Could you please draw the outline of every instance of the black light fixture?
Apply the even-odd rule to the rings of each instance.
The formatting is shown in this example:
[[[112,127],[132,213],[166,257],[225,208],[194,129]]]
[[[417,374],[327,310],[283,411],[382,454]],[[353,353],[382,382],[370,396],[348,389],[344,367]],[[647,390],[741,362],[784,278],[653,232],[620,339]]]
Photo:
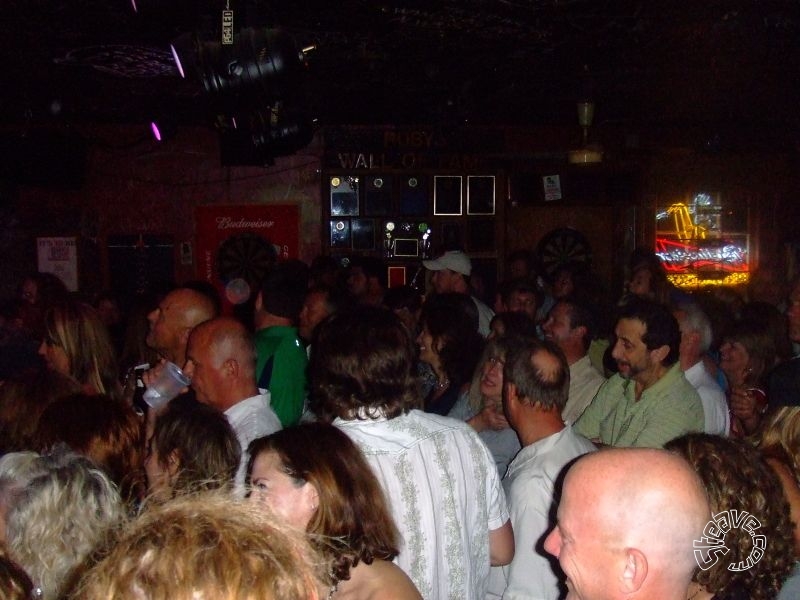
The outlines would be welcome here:
[[[273,164],[275,157],[290,155],[307,146],[313,137],[314,129],[313,122],[306,114],[298,110],[286,110],[279,106],[254,111],[249,114],[218,120],[218,126],[220,137],[221,163],[226,166],[239,165],[248,165],[261,166]]]
[[[292,92],[305,66],[305,53],[297,45],[292,37],[282,30],[261,28],[244,28],[234,35],[233,44],[225,45],[218,41],[204,41],[192,34],[185,34],[174,40],[170,47],[177,68],[182,77],[188,77],[192,72],[201,82],[205,91],[215,102],[224,106],[235,104],[240,108],[240,103],[257,96],[261,102],[281,99]]]
[[[179,75],[199,80],[210,102],[220,136],[222,165],[272,165],[274,157],[289,155],[308,145],[313,137],[313,127],[310,119],[297,106],[307,54],[314,46],[300,49],[291,36],[281,30],[262,28],[244,28],[226,38],[228,42],[204,40],[197,34],[186,34],[172,41],[171,50]]]

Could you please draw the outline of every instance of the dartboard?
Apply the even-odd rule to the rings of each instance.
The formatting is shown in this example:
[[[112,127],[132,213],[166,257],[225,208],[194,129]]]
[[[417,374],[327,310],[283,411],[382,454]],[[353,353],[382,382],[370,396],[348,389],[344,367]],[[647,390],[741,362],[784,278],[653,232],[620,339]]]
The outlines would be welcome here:
[[[243,233],[229,238],[221,244],[217,254],[217,269],[220,279],[226,283],[235,279],[242,279],[252,285],[260,283],[269,268],[276,262],[277,254],[272,244],[266,239],[254,233]]]
[[[572,262],[591,264],[591,249],[587,239],[583,234],[573,228],[565,227],[553,230],[545,235],[540,241],[537,247],[537,254],[543,269],[548,276],[552,276],[561,265]]]

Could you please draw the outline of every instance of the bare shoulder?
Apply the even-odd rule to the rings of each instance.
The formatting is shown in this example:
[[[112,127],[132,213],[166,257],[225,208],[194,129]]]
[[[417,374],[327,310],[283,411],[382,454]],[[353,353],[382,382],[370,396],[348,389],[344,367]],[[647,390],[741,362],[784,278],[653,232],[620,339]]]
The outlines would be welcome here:
[[[421,595],[405,572],[392,562],[377,560],[368,565],[362,563],[352,570],[350,580],[340,585],[340,593],[335,596],[336,600],[421,600]]]

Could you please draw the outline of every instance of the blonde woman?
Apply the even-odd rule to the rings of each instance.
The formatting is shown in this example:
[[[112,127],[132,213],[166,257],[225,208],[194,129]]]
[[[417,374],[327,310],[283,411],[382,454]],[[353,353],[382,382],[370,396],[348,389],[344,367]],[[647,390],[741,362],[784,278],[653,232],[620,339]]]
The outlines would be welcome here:
[[[768,463],[779,477],[791,509],[791,518],[794,525],[794,533],[797,556],[800,557],[800,470],[797,465],[800,460],[800,407],[794,406],[783,406],[770,413],[764,422],[757,440],[757,446]]]
[[[61,598],[75,570],[83,562],[109,529],[115,527],[125,517],[125,507],[115,486],[103,472],[87,459],[60,448],[49,454],[40,456],[34,453],[14,453],[4,456],[0,465],[0,502],[3,508],[1,528],[10,557],[25,570],[37,588],[36,597],[46,600]]]
[[[492,453],[500,476],[504,475],[509,463],[520,450],[520,444],[516,433],[510,426],[504,415],[502,404],[505,360],[513,344],[519,343],[516,337],[502,337],[489,340],[478,362],[468,392],[462,395],[448,415],[453,418],[464,421],[476,431]]]
[[[798,463],[800,463],[800,406],[782,406],[768,414],[757,440],[757,447],[778,476],[789,504],[795,544],[795,569],[783,585],[777,600],[791,600],[800,597],[800,470]]]
[[[44,315],[44,338],[38,352],[44,359],[48,368],[69,376],[76,380],[87,394],[106,394],[117,398],[121,393],[114,347],[108,332],[95,309],[87,304],[70,299],[50,307]]]
[[[208,599],[223,600],[320,600],[319,572],[324,572],[324,565],[299,533],[282,524],[273,516],[219,492],[205,492],[178,497],[163,505],[155,505],[124,527],[96,553],[97,562],[86,571],[69,597],[73,599],[90,600],[101,598],[140,598],[182,600]]]

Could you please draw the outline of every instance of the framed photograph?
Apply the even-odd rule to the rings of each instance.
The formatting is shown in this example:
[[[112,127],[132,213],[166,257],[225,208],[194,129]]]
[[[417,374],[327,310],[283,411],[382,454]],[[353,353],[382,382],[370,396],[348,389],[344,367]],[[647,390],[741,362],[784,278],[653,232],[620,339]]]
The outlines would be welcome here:
[[[464,242],[461,224],[457,222],[446,222],[441,224],[441,247],[447,249],[456,249],[464,247]]]
[[[467,215],[495,215],[495,176],[467,176]]]
[[[375,250],[375,222],[371,219],[352,219],[351,224],[352,246],[354,250]]]
[[[434,176],[434,214],[438,216],[459,216],[463,214],[462,201],[462,176]]]
[[[330,176],[330,212],[331,216],[359,216],[359,196],[358,192],[359,178],[351,176]]]
[[[351,231],[349,219],[344,219],[342,220],[330,220],[330,247],[335,248],[351,248]]]
[[[405,216],[427,216],[429,211],[428,182],[426,177],[414,175],[403,177],[400,195],[400,207],[399,214]]]
[[[495,249],[495,222],[490,219],[477,219],[470,220],[467,226],[468,232],[468,249],[472,252],[489,252]]]
[[[392,177],[383,175],[370,175],[365,178],[365,215],[370,216],[387,216],[392,214]]]
[[[394,257],[417,257],[419,254],[419,239],[412,239],[398,238],[394,240]]]

